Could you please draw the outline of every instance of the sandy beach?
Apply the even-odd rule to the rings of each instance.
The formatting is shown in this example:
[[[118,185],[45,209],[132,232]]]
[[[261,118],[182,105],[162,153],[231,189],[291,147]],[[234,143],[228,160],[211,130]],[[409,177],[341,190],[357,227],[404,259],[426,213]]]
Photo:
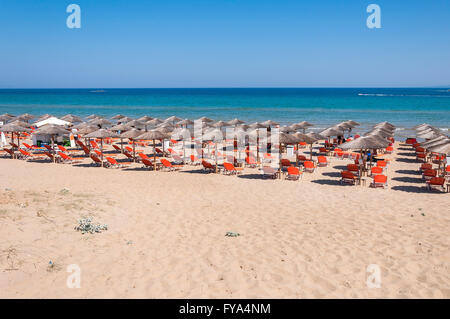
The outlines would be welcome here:
[[[206,174],[197,166],[186,166],[179,172],[148,171],[140,169],[141,163],[122,169],[116,169],[15,160],[0,158],[0,298],[292,298],[450,298],[450,239],[448,235],[450,224],[450,194],[426,191],[411,149],[397,143],[387,172],[389,189],[374,189],[362,186],[341,186],[339,171],[351,161],[328,157],[331,163],[298,181],[261,179],[257,169],[246,168],[240,176],[226,176],[219,174]],[[88,215],[96,222],[108,225],[108,230],[94,234],[82,234],[74,230],[78,220]],[[81,270],[81,288],[68,288],[66,282],[68,277],[67,266],[75,263]],[[381,272],[381,288],[368,288],[366,281],[369,275],[367,266],[377,264]],[[240,237],[225,237],[226,232],[238,232]]]

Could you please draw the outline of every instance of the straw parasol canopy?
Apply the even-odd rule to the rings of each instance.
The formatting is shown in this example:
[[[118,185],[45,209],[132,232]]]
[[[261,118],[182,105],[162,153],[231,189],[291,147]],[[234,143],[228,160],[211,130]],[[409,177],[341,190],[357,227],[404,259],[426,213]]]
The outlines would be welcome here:
[[[450,141],[450,138],[444,135],[442,135],[440,136],[435,138],[427,141],[419,144],[423,147],[429,147],[441,144],[447,142],[445,141]]]
[[[186,140],[191,141],[191,133],[189,129],[185,128],[180,128],[182,129],[178,129],[173,132],[171,137],[177,139],[179,139],[181,136],[183,143],[183,164],[185,161],[185,142]]]
[[[429,152],[430,151],[441,154],[450,155],[450,141],[449,143],[441,144],[442,145],[437,145],[433,147],[429,148]]]
[[[142,131],[135,128],[133,128],[119,135],[121,136],[118,136],[122,139],[123,138],[127,138],[131,140],[133,140],[137,138],[138,137],[143,133]],[[135,152],[135,145],[134,140],[133,143],[133,157],[134,161],[136,161]],[[122,150],[123,152],[123,147]]]
[[[118,124],[110,128],[109,129],[109,130],[114,131],[126,131],[130,129],[130,126],[129,126],[125,124]]]
[[[428,126],[432,126],[431,125],[427,123],[423,123],[418,125],[417,125],[411,128],[415,130],[416,130],[422,127]]]
[[[281,178],[281,170],[282,164],[281,166],[282,154],[282,150],[281,145],[284,144],[296,144],[297,142],[297,138],[290,134],[285,133],[281,132],[277,132],[279,133],[271,134],[271,136],[266,138],[266,142],[269,142],[269,137],[271,143],[275,141],[278,141],[279,145],[279,178]]]
[[[138,121],[143,122],[147,122],[153,119],[152,117],[145,115],[137,119]]]
[[[198,119],[195,121],[200,121],[206,123],[210,123],[215,121],[211,119],[206,117],[202,117]]]
[[[154,163],[153,164],[154,170],[156,170],[156,153],[155,148],[156,150],[155,140],[163,140],[167,138],[168,136],[164,133],[160,131],[156,130],[153,130],[146,132],[136,138],[137,139],[153,140],[154,159]]]
[[[161,123],[163,123],[163,121],[162,120],[157,118],[153,118],[153,119],[146,122],[145,124],[149,126],[155,126]]]
[[[346,123],[352,125],[353,127],[360,126],[360,123],[357,122],[352,120],[348,120],[343,123]]]
[[[173,123],[181,121],[182,119],[176,116],[171,116],[167,118],[164,121],[164,122],[168,122]]]
[[[104,125],[109,125],[113,123],[111,122],[110,121],[103,118],[95,118],[89,121],[90,124],[103,126]]]
[[[10,122],[10,124],[13,124],[26,128],[30,127],[30,124],[21,120],[17,119],[15,120]]]
[[[17,134],[18,138],[18,146],[20,142],[20,141],[19,137],[21,132],[30,132],[31,130],[25,127],[13,123],[9,123],[0,127],[0,132],[7,132],[11,133],[11,140],[14,144],[14,134]]]
[[[375,125],[374,128],[384,127],[385,128],[395,129],[395,125],[392,124],[386,121],[382,122],[381,122]]]
[[[276,122],[271,120],[268,120],[261,123],[261,124],[265,126],[266,127],[270,127],[279,125],[280,124]]]
[[[301,141],[305,142],[310,145],[310,158],[312,161],[312,157],[313,151],[312,153],[313,144],[320,140],[324,139],[323,138],[321,135],[313,132],[310,132],[310,133],[299,135],[301,134],[293,135],[295,136],[299,139],[301,138],[304,140],[299,140],[299,142]]]
[[[176,123],[178,125],[184,126],[193,125],[194,123],[194,122],[188,119],[183,119],[185,120],[182,120]]]
[[[221,120],[219,121],[218,121],[211,125],[212,126],[216,128],[220,128],[223,127],[228,126],[230,125],[226,122]]]
[[[392,132],[381,129],[374,129],[376,130],[372,130],[364,134],[364,136],[368,136],[375,135],[380,136],[384,138],[391,137],[393,136],[393,134]]]
[[[36,121],[36,122],[45,120],[53,116],[50,114],[43,114],[45,115],[41,115]]]
[[[53,159],[53,161],[56,162],[56,153],[54,147],[54,142],[55,136],[60,135],[65,135],[70,134],[68,130],[59,125],[49,124],[48,124],[41,127],[37,130],[36,129],[35,134],[40,134],[49,135],[51,136],[52,148],[54,154]]]
[[[18,121],[19,120],[28,121],[34,119],[34,116],[30,114],[27,113],[17,116]]]
[[[84,121],[79,117],[71,114],[68,114],[66,115],[62,117],[61,116],[61,121],[62,120],[73,123],[80,123]]]
[[[218,143],[223,141],[223,134],[219,127],[212,130],[203,135],[203,140],[209,141],[213,141],[215,145],[215,170],[217,173],[218,169],[218,157],[217,153],[218,153],[217,149],[217,145]],[[209,145],[208,148],[209,150]]]
[[[245,122],[239,119],[236,118],[227,122],[229,124],[227,125],[234,126],[245,123]]]
[[[4,114],[0,115],[0,121],[5,122],[12,120],[15,117],[10,116],[7,114]]]
[[[102,165],[103,167],[103,139],[108,138],[117,138],[120,136],[116,133],[105,129],[100,129],[98,130],[86,135],[85,137],[88,138],[95,138],[100,139],[101,143],[101,151],[100,149],[101,155],[101,159]]]
[[[85,118],[89,120],[91,120],[97,118],[102,118],[104,117],[99,115],[93,114],[90,115]]]
[[[336,128],[337,127],[330,127],[324,130],[319,133],[321,136],[326,137],[337,136],[342,134],[342,132],[341,130]]]
[[[146,126],[146,123],[142,122],[138,120],[132,120],[125,123],[125,125],[129,127],[134,127],[141,128]]]
[[[387,147],[390,144],[387,140],[384,142],[379,139],[375,136],[364,136],[357,139],[351,140],[353,141],[346,142],[340,145],[339,148],[344,149],[379,149]]]
[[[82,123],[77,124],[73,126],[72,125],[72,129],[78,129],[78,130],[86,126],[90,125],[90,124],[86,122],[82,122]]]
[[[431,130],[430,131],[422,132],[417,134],[417,137],[425,139],[434,139],[440,136],[442,136],[442,134],[438,132]]]
[[[266,128],[267,128],[267,126],[261,123],[257,122],[254,123],[250,124],[249,123],[249,127],[253,129]]]
[[[126,116],[119,114],[116,115],[110,118],[113,120],[119,120],[124,117]]]
[[[88,125],[85,125],[81,128],[78,131],[79,134],[86,135],[94,132],[98,130],[98,128],[97,126],[86,124]]]

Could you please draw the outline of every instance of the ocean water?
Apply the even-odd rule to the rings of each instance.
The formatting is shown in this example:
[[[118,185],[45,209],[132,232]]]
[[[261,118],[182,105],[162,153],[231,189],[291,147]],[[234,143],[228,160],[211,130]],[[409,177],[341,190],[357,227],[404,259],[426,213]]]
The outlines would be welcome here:
[[[248,122],[261,121],[269,119],[287,124],[306,120],[315,124],[315,128],[319,130],[341,121],[350,119],[361,123],[366,127],[382,121],[388,121],[403,129],[425,122],[447,130],[450,125],[450,90],[434,88],[308,88],[225,88],[221,89],[41,89],[26,90],[18,89],[0,89],[0,114],[7,113],[15,114],[30,113],[34,115],[41,115],[47,113],[60,116],[70,113],[85,117],[93,113],[109,117],[120,113],[132,117],[149,116],[163,118],[173,115],[193,119],[205,116],[215,119],[229,120],[236,117]]]

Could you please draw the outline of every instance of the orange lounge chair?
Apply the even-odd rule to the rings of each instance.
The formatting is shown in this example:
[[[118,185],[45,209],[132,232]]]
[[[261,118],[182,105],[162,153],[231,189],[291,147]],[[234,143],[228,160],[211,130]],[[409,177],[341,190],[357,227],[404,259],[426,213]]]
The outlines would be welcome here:
[[[353,173],[354,175],[359,176],[359,174],[360,166],[356,164],[348,164],[347,167],[347,171],[349,171]]]
[[[445,169],[444,173],[446,177],[447,176],[450,176],[450,165],[448,165]]]
[[[54,159],[54,155],[48,152],[46,152],[42,153],[44,154],[52,161],[54,161],[55,157]]]
[[[425,183],[427,183],[427,189],[431,190],[433,189],[437,189],[443,191],[441,192],[445,192],[444,184],[445,182],[445,178],[443,177],[433,177]]]
[[[190,155],[190,165],[200,165],[201,163],[198,158],[194,155]]]
[[[407,144],[413,145],[413,144],[417,143],[417,142],[416,138],[407,138],[405,142]]]
[[[90,155],[90,159],[91,158],[93,162],[92,161],[92,165],[101,166],[102,164],[102,162],[99,157],[95,154],[91,153]]]
[[[283,169],[288,167],[292,166],[292,163],[287,159],[281,159],[281,165]]]
[[[423,172],[422,173],[426,170],[432,169],[432,164],[430,163],[424,163],[422,164],[421,165],[419,171]]]
[[[375,167],[377,166],[371,168],[371,175],[373,176],[383,174],[383,168],[381,167]]]
[[[328,149],[324,147],[320,147],[319,150],[319,154],[324,155],[328,155],[329,151]]]
[[[116,144],[112,144],[112,145],[116,151],[117,150],[120,154],[122,152],[121,148],[117,145]]]
[[[382,160],[378,160],[380,161],[377,161],[376,165],[377,167],[381,167],[384,170],[388,169],[387,168],[387,161]]]
[[[392,154],[394,149],[393,148],[392,146],[388,146],[388,148],[387,146],[385,152],[388,154]]]
[[[314,173],[315,169],[315,166],[313,162],[311,161],[306,161],[302,164],[304,165],[305,172],[312,173]]]
[[[426,154],[424,153],[416,153],[416,160],[424,162],[426,162]]]
[[[167,160],[165,159],[161,159],[160,161],[165,169],[169,171],[173,171],[178,170],[183,167],[183,165],[179,165],[173,164]]]
[[[204,171],[209,173],[210,172],[215,172],[215,167],[210,163],[204,160],[202,160],[202,164],[203,168]]]
[[[356,183],[356,177],[352,172],[348,171],[342,171],[341,174],[341,181],[340,179],[341,184],[346,183],[346,184],[355,185]]]
[[[143,158],[142,159],[142,163],[144,164],[143,168],[148,168],[152,170],[153,170],[153,164],[149,159]]]
[[[128,165],[132,163],[121,163],[117,162],[114,158],[110,157],[106,157],[106,159],[109,165],[106,167],[115,168],[121,168],[125,166],[123,165]]]
[[[58,152],[58,156],[59,155],[61,159],[61,163],[66,163],[71,164],[75,163],[80,162],[79,160],[84,158],[74,158],[62,152]]]
[[[306,156],[302,155],[298,155],[298,157],[297,157],[299,162],[303,163],[303,162],[307,161],[307,160]]]
[[[4,151],[12,157],[10,158],[14,158],[15,154],[13,150],[12,149],[4,148],[3,149]]]
[[[245,159],[245,162],[247,166],[251,168],[255,168],[257,165],[256,159],[255,158],[251,156],[247,156]]]
[[[318,166],[322,167],[326,167],[328,164],[327,158],[324,156],[319,156],[317,157],[318,161]]]
[[[90,143],[92,147],[92,148],[97,149],[99,149],[99,147],[97,143],[95,142],[97,141],[91,140],[90,139]]]
[[[422,176],[424,180],[429,180],[434,177],[437,177],[437,170],[432,169],[428,169],[424,171]]]
[[[224,169],[224,174],[229,175],[236,175],[241,173],[242,169],[243,168],[236,168],[233,164],[226,162],[223,163]]]
[[[278,178],[279,172],[272,167],[268,166],[263,166],[262,169],[263,174],[263,178],[269,178],[274,179]]]
[[[302,175],[302,172],[298,169],[300,168],[293,166],[291,166],[287,168],[287,174],[286,179],[289,180],[299,180]]]
[[[377,187],[381,187],[386,188],[387,186],[387,176],[385,175],[379,174],[381,175],[377,175],[373,176],[373,181],[370,186],[375,188]]]
[[[41,154],[34,154],[22,149],[19,149],[20,154],[20,158],[26,160],[33,158],[42,158],[43,155]]]

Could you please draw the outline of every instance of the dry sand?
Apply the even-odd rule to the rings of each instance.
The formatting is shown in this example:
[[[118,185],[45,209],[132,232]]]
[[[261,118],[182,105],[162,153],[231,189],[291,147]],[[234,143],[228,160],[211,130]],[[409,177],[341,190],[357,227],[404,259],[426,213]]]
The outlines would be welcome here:
[[[389,189],[373,189],[361,186],[340,186],[339,169],[350,161],[331,159],[331,165],[312,174],[306,174],[301,182],[259,179],[257,169],[246,169],[240,177],[201,173],[197,167],[188,166],[181,172],[155,172],[144,170],[111,169],[0,159],[0,298],[54,297],[81,298],[317,298],[327,297],[348,298],[450,298],[450,194],[424,191],[420,175],[415,174],[419,165],[401,145],[388,170]],[[92,216],[95,222],[108,224],[109,229],[101,233],[83,235],[73,229],[81,216]],[[66,284],[69,264],[77,264],[81,270],[81,288],[68,288]],[[370,264],[379,265],[381,272],[381,288],[368,288],[366,281],[369,274],[366,270]],[[241,233],[240,237],[224,237],[228,231]]]

